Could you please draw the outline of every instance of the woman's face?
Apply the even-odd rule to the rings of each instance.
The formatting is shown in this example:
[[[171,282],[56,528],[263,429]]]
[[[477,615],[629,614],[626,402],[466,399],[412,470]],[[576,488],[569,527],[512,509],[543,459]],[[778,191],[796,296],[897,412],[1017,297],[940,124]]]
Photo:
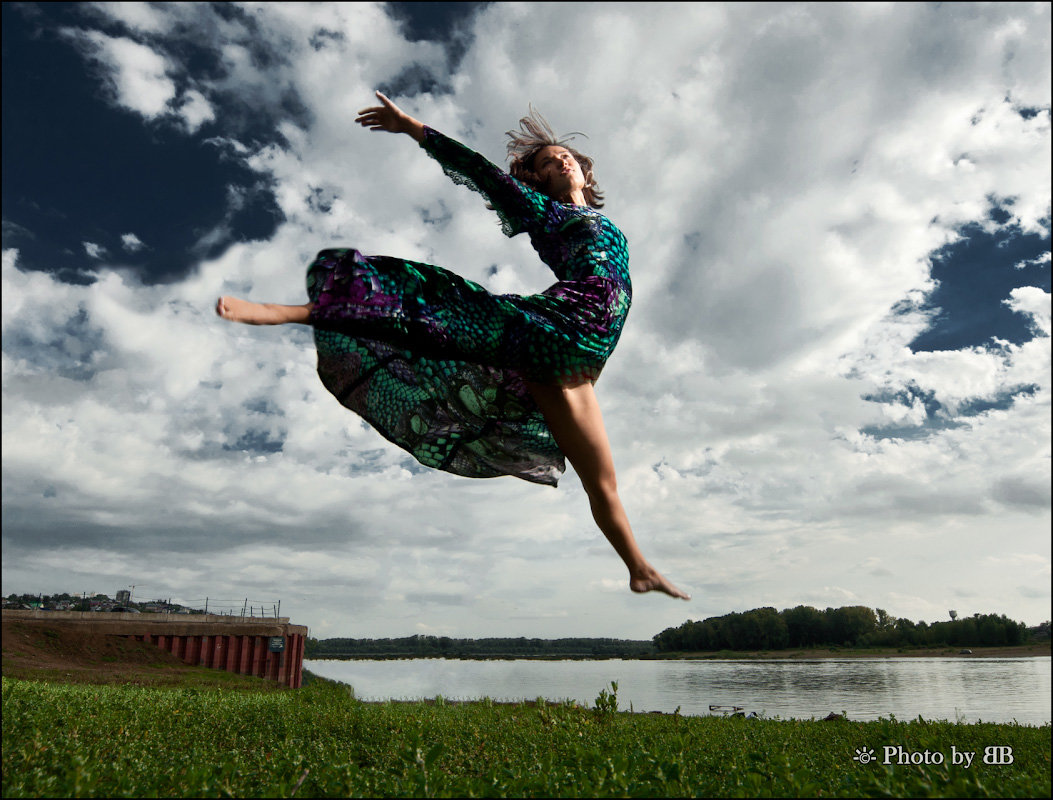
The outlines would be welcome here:
[[[581,167],[569,150],[557,145],[548,145],[538,152],[534,159],[534,172],[550,195],[557,198],[568,197],[573,191],[584,189],[585,180]]]

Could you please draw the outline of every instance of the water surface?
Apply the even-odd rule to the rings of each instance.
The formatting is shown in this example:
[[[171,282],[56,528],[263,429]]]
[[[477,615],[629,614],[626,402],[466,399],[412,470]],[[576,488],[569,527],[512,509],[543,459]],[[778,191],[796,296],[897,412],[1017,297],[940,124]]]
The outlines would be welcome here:
[[[305,667],[317,675],[349,683],[363,700],[443,698],[454,700],[489,698],[502,701],[570,699],[592,707],[600,691],[617,681],[619,706],[623,710],[675,712],[694,715],[710,714],[709,705],[734,706],[769,717],[808,719],[843,712],[856,721],[892,716],[902,720],[922,718],[966,722],[1014,722],[1036,725],[1048,724],[1051,717],[1051,658],[972,658],[959,656],[942,658],[817,659],[809,660],[613,660],[583,661],[410,659],[398,660],[305,660]]]

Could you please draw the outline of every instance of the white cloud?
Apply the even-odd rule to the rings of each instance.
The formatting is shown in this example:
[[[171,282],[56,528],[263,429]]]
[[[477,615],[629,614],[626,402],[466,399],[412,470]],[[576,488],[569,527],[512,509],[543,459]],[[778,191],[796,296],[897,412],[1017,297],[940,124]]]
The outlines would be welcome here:
[[[131,253],[134,253],[139,251],[147,246],[133,233],[128,233],[121,236],[122,245],[125,250]]]
[[[160,579],[166,593],[210,594],[217,584],[265,595],[280,579],[289,612],[330,635],[399,635],[422,625],[453,635],[601,635],[645,637],[684,620],[764,605],[865,603],[911,619],[945,614],[946,598],[970,583],[976,608],[1040,622],[1049,606],[1006,567],[992,581],[988,555],[1049,561],[1049,294],[1035,287],[1016,289],[1005,303],[1035,321],[1035,340],[941,353],[912,353],[908,344],[926,327],[931,253],[958,237],[961,224],[986,221],[991,197],[1012,198],[1013,225],[1049,232],[1049,112],[1018,113],[1049,104],[1049,6],[654,4],[491,4],[476,19],[474,40],[454,74],[439,46],[405,41],[379,5],[269,5],[255,8],[253,28],[204,6],[160,5],[119,14],[151,46],[84,32],[111,70],[120,103],[148,118],[182,111],[185,131],[213,121],[216,142],[271,181],[285,220],[268,242],[236,243],[180,284],[146,287],[110,272],[83,288],[18,270],[14,251],[4,254],[5,581],[62,573],[100,582],[146,570],[157,552],[193,572]],[[232,327],[211,315],[215,296],[228,293],[281,302],[303,301],[303,268],[319,248],[338,244],[442,264],[500,291],[535,292],[553,280],[524,240],[505,240],[479,198],[451,183],[408,139],[359,131],[354,113],[413,63],[452,89],[397,98],[409,112],[500,161],[504,133],[533,101],[559,130],[585,129],[612,218],[626,231],[632,250],[634,306],[622,341],[598,386],[626,505],[645,551],[696,596],[691,605],[604,591],[625,582],[624,570],[591,524],[586,499],[572,474],[556,493],[507,479],[473,482],[423,470],[341,408],[316,381],[308,331]],[[224,72],[179,95],[175,81],[187,79],[169,15],[179,12],[180,23],[221,59]],[[253,136],[242,115],[247,104],[283,138]],[[917,430],[927,416],[921,393],[942,405],[941,429]],[[55,531],[78,525],[84,550],[63,552]],[[896,427],[920,434],[878,439],[861,431]],[[991,410],[973,414],[969,403],[1000,400]],[[119,563],[106,558],[117,542],[128,548]],[[1034,387],[1008,402],[1007,390]],[[293,97],[306,113],[284,111]]]
[[[96,243],[85,241],[81,243],[88,256],[94,259],[102,259],[107,253],[106,248]]]
[[[1048,337],[1051,331],[1050,325],[1051,317],[1051,294],[1037,287],[1030,286],[1016,288],[1011,291],[1009,299],[1003,301],[1006,306],[1017,312],[1030,316],[1035,330]]]
[[[1051,263],[1051,251],[1046,251],[1036,258],[1025,260],[1018,262],[1015,266],[1016,269],[1025,269],[1034,266],[1040,266]]]
[[[121,22],[130,29],[138,33],[155,34],[162,34],[167,32],[171,29],[173,21],[177,18],[175,13],[176,9],[170,8],[162,10],[154,4],[146,2],[97,2],[91,4],[101,17]]]
[[[168,105],[176,96],[175,84],[169,76],[170,67],[167,59],[149,47],[128,38],[111,37],[97,31],[70,31],[66,34],[84,46],[89,53],[108,70],[108,76],[117,103],[150,119],[160,116],[168,111]]]
[[[189,90],[183,94],[181,103],[178,109],[178,113],[183,119],[189,133],[194,133],[205,123],[215,119],[215,113],[213,107],[201,93],[195,90]]]
[[[215,109],[203,93],[193,88],[179,90],[175,79],[184,72],[182,68],[149,45],[128,37],[112,37],[97,31],[65,28],[64,33],[104,69],[107,83],[117,104],[148,119],[178,118],[187,132],[193,134],[205,123],[215,120]],[[164,19],[154,10],[140,13],[119,12],[119,17],[137,32],[154,32],[154,25]],[[137,4],[98,4],[98,10],[110,14],[117,7]]]

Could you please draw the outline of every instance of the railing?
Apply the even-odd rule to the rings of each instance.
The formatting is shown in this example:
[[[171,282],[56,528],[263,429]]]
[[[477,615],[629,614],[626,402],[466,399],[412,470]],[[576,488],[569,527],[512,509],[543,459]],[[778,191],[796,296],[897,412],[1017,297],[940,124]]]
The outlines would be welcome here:
[[[218,615],[254,618],[254,617],[267,618],[271,617],[276,618],[280,616],[280,600],[274,601],[259,601],[246,598],[242,601],[227,600],[205,597],[204,602],[204,612]],[[191,601],[199,604],[202,601]]]

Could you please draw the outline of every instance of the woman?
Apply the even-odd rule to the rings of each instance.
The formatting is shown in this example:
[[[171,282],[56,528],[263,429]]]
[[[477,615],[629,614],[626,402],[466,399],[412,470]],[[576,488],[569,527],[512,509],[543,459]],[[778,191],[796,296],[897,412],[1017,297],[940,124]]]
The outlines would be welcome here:
[[[619,337],[631,298],[625,237],[595,208],[603,204],[592,177],[591,161],[557,141],[544,121],[527,117],[510,137],[511,176],[460,144],[421,124],[377,91],[381,104],[359,112],[356,122],[370,130],[409,134],[456,181],[482,193],[499,216],[507,236],[527,232],[535,249],[561,280],[545,292],[532,296],[492,295],[479,285],[438,267],[382,256],[364,256],[355,249],[325,249],[308,269],[308,304],[288,306],[256,303],[229,297],[220,297],[215,311],[225,319],[250,324],[302,323],[314,326],[321,380],[341,403],[360,414],[383,435],[429,466],[472,477],[510,475],[555,486],[568,458],[584,484],[595,521],[628,567],[632,592],[655,591],[690,599],[647,562],[637,544],[618,495],[612,456],[593,385]]]

